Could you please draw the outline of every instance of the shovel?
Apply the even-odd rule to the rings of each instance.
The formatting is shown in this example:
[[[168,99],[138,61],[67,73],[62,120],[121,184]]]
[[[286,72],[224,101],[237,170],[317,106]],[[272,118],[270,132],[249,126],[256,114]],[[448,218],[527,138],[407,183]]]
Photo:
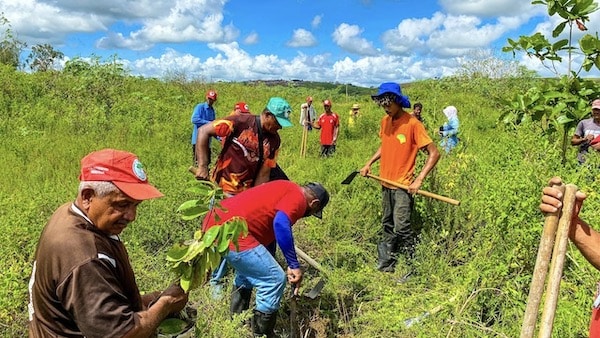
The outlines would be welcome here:
[[[432,198],[454,205],[460,205],[460,201],[423,190],[417,190],[417,194]],[[401,189],[408,190],[408,186],[386,179],[370,174],[366,176],[388,184]],[[340,183],[345,184],[350,184],[359,172],[360,171],[354,171]]]

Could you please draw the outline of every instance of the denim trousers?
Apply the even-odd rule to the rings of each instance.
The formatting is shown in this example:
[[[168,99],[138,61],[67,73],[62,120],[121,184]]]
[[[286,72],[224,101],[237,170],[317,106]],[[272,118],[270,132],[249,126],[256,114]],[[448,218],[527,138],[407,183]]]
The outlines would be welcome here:
[[[262,244],[254,248],[238,252],[232,250],[225,256],[227,261],[235,269],[234,288],[245,288],[250,290],[256,287],[255,304],[255,309],[265,314],[274,313],[279,309],[286,282],[286,275],[282,268],[269,251]]]
[[[390,245],[392,253],[402,252],[406,254],[412,254],[415,239],[415,235],[410,223],[413,204],[413,196],[403,189],[391,189],[384,187],[382,189],[382,225],[383,227],[382,242]]]

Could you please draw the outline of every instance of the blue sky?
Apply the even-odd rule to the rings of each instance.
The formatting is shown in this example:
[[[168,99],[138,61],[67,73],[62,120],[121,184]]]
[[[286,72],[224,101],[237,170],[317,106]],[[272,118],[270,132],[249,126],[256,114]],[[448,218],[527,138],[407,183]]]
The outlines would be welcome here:
[[[491,57],[513,60],[511,55],[500,52],[509,37],[513,39],[539,31],[549,37],[555,23],[547,15],[545,6],[532,4],[526,0],[303,0],[265,0],[259,1],[223,0],[0,0],[0,8],[17,37],[31,46],[47,42],[65,54],[66,58],[98,56],[105,58],[117,55],[134,76],[162,77],[166,74],[185,74],[188,78],[209,81],[236,81],[276,79],[337,82],[371,87],[385,81],[405,82],[452,75],[469,61]],[[544,69],[535,61],[519,55],[514,60],[544,75]],[[589,32],[598,31],[600,16],[597,11],[588,25]]]

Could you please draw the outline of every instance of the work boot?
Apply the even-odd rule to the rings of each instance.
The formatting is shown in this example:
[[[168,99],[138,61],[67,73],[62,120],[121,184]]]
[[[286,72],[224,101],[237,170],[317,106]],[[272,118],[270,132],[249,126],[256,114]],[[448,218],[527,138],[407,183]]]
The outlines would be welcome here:
[[[397,260],[397,253],[394,252],[394,245],[390,243],[380,242],[377,247],[378,251],[378,270],[384,272],[395,272],[395,267]]]
[[[275,326],[277,317],[277,312],[269,313],[269,314],[254,310],[253,325],[252,324],[254,337],[276,338],[274,331]]]
[[[231,314],[239,314],[248,309],[249,309],[249,306],[252,293],[251,289],[240,287],[235,287],[234,285],[234,289],[232,293],[231,298],[230,310]]]

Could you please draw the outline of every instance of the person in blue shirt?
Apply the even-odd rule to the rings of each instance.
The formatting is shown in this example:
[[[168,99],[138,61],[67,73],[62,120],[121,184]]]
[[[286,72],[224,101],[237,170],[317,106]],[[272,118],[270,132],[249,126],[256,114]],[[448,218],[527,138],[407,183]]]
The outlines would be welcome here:
[[[439,130],[439,134],[442,138],[440,142],[440,147],[444,149],[447,154],[457,145],[459,140],[458,136],[459,126],[459,120],[457,116],[457,108],[453,106],[448,106],[442,110],[448,120]]]
[[[197,165],[196,154],[196,144],[198,133],[198,128],[210,122],[215,120],[216,114],[213,105],[217,100],[217,92],[211,88],[206,94],[206,101],[198,104],[195,107],[191,117],[191,122],[193,126],[191,141],[193,153],[193,161],[194,165]],[[208,159],[210,164],[211,155],[209,147]]]

